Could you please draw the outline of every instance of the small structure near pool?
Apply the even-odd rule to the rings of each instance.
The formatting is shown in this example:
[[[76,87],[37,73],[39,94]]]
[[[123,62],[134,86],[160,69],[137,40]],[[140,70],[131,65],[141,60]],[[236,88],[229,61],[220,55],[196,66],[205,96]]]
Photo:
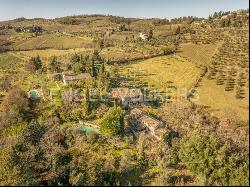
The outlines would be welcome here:
[[[32,100],[33,101],[35,101],[41,99],[41,91],[39,92],[38,90],[34,89],[33,89],[29,91],[28,94],[28,98]]]

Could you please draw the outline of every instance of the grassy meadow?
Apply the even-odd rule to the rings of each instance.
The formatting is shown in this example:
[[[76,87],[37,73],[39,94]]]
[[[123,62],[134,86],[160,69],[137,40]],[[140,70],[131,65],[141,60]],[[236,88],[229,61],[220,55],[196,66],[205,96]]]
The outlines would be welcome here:
[[[201,85],[197,88],[196,95],[195,99],[193,100],[195,103],[207,106],[213,115],[217,116],[221,116],[228,110],[234,110],[234,113],[238,115],[242,120],[246,121],[248,120],[249,108],[249,94],[248,90],[245,90],[245,94],[243,99],[236,99],[235,94],[233,91],[228,92],[224,90],[224,88],[216,84],[213,80],[209,80],[205,77],[200,84]]]
[[[78,48],[83,47],[87,45],[91,46],[92,45],[92,41],[90,38],[84,37],[77,37],[69,35],[61,34],[44,34],[44,35],[36,37],[34,37],[28,40],[17,42],[15,43],[14,48],[14,49],[19,50],[44,49],[48,48],[61,49],[65,49]]]
[[[13,55],[9,53],[3,53],[1,54],[0,52],[0,70],[3,70],[15,67],[21,63],[22,61],[20,59]]]
[[[173,55],[171,56],[167,56],[157,57],[135,63],[128,64],[120,67],[119,70],[121,77],[123,81],[123,86],[138,87],[147,87],[151,91],[156,91],[161,93],[165,93],[171,90],[174,94],[179,89],[184,89],[189,90],[193,85],[199,77],[202,71],[191,62],[184,59],[184,58],[177,56]]]

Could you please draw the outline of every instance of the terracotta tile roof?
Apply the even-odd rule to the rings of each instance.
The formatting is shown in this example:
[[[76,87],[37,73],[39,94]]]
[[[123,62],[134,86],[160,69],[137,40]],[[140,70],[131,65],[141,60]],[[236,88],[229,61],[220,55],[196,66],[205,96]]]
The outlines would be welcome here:
[[[144,114],[146,113],[142,110],[138,108],[135,108],[130,111],[131,115],[133,115],[135,117],[139,117]]]
[[[114,88],[113,90],[112,88],[111,95],[114,98],[130,98],[135,97],[142,96],[142,93],[140,89],[136,89],[122,88]]]
[[[156,129],[162,126],[163,124],[162,122],[156,119],[146,115],[142,115],[139,119],[141,123],[142,123],[147,126],[154,127],[152,128]]]
[[[160,129],[156,129],[154,133],[155,133],[155,137],[156,136],[159,138],[161,138],[165,135],[166,131],[164,128],[158,128]]]

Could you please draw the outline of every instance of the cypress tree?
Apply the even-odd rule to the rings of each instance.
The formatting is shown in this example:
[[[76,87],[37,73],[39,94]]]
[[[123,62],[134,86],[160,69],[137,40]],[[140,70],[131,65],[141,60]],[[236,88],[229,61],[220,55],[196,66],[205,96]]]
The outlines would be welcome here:
[[[85,117],[89,115],[90,109],[89,93],[89,91],[88,86],[85,91],[84,96],[82,103],[82,115]]]

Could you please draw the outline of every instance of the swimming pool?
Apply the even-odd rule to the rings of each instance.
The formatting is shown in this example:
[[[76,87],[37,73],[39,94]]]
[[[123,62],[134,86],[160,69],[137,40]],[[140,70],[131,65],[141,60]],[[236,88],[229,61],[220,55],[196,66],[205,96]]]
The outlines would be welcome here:
[[[86,134],[91,133],[89,132],[99,133],[99,129],[87,126],[83,126],[82,129],[83,133]]]

